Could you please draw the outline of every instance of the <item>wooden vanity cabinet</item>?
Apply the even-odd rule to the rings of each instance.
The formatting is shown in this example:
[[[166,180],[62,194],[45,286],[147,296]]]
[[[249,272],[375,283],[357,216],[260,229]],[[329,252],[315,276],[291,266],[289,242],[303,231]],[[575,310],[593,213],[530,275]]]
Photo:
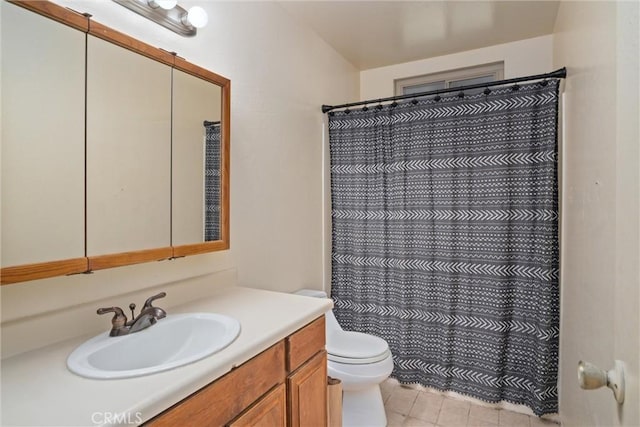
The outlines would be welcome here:
[[[239,426],[292,427],[296,426],[324,427],[327,423],[327,369],[325,345],[325,320],[322,316],[188,397],[144,424],[151,427],[172,426]]]

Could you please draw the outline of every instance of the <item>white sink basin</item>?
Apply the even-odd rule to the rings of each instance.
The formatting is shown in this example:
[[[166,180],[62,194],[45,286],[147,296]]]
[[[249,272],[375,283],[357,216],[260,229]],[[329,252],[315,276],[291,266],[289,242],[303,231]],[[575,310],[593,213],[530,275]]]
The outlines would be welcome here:
[[[191,313],[187,314],[168,315],[149,328],[125,336],[109,337],[109,331],[88,340],[73,351],[67,359],[67,367],[74,373],[87,378],[105,379],[126,378],[147,375],[175,368],[199,360],[223,349],[233,342],[240,332],[240,323],[235,319],[224,315],[207,313]]]

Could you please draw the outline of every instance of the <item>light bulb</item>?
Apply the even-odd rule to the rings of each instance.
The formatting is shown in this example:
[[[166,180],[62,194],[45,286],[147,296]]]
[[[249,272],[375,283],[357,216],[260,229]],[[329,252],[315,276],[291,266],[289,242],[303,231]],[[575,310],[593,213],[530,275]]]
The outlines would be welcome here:
[[[208,21],[208,17],[206,12],[203,8],[198,6],[193,6],[195,7],[190,8],[187,15],[187,19],[190,24],[197,28],[202,28],[207,25]]]
[[[177,0],[149,0],[149,5],[153,7],[159,7],[163,9],[168,10],[173,9],[177,4]]]

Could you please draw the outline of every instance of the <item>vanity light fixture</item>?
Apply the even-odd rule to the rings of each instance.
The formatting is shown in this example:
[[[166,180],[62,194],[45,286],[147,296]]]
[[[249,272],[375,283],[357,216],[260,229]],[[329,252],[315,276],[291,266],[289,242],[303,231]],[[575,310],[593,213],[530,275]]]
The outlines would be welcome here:
[[[178,5],[176,0],[112,0],[115,2],[181,35],[188,37],[197,35],[197,29],[206,26],[208,19],[206,11],[202,8],[197,6],[191,7],[188,11]]]
[[[177,0],[148,0],[148,4],[154,9],[158,7],[163,8],[161,9],[169,10],[173,8],[177,5]]]

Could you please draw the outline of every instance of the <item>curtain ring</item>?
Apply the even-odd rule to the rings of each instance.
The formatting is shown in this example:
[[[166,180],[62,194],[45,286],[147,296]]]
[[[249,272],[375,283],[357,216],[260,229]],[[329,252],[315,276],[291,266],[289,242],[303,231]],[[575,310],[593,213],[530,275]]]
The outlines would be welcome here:
[[[463,91],[460,91],[457,96],[462,99],[462,97],[463,99],[465,95]]]
[[[540,83],[542,87],[546,87],[548,85],[548,81],[549,80],[545,79]]]
[[[391,108],[393,108],[397,107],[398,103],[395,101],[393,101],[390,105]]]
[[[436,95],[433,99],[437,102],[441,100],[441,96],[440,95]]]
[[[364,112],[368,111],[369,107],[368,109],[367,105],[363,105],[365,106],[362,108],[362,111],[366,111]]]
[[[349,108],[346,108],[344,111],[345,114],[349,114],[351,112]]]
[[[332,111],[328,113],[329,115],[329,116],[333,117],[335,114],[336,113]]]
[[[488,87],[482,92],[486,95],[488,95],[492,92],[491,91]]]
[[[380,104],[378,104],[375,108],[379,110],[380,110],[384,107]]]
[[[515,91],[519,90],[520,86],[518,84],[514,84],[512,87],[512,90]]]
[[[417,99],[413,98],[411,101],[412,104],[415,105],[418,103]]]

